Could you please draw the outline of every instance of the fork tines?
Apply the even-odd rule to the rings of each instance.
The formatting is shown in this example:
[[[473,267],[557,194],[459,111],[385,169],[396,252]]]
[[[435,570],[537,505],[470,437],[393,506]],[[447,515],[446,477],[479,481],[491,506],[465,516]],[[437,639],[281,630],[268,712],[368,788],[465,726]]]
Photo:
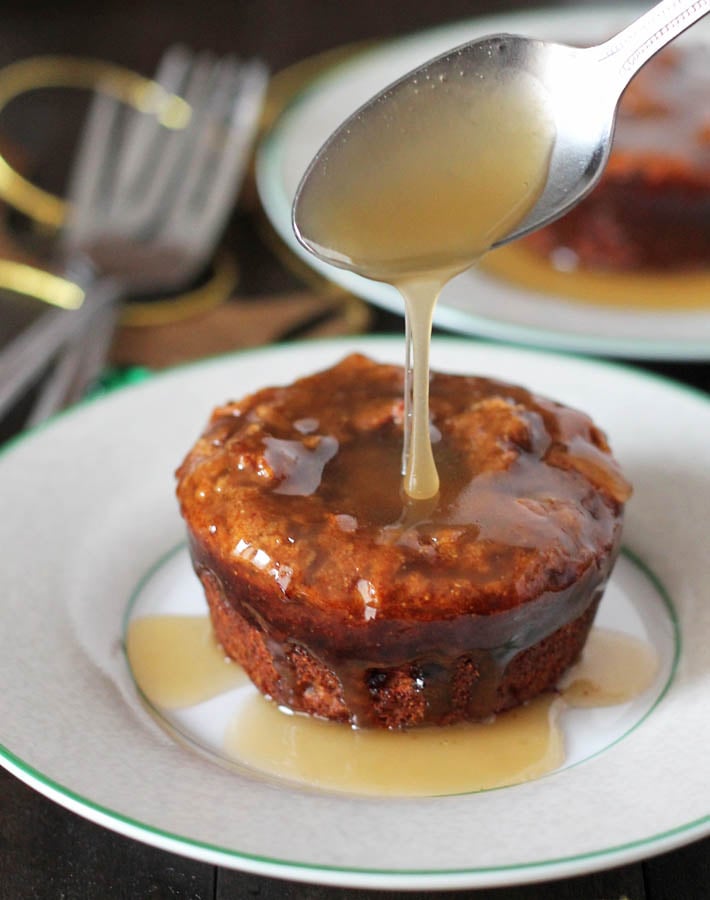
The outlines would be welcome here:
[[[0,354],[0,416],[21,392],[36,379],[63,346],[72,359],[55,366],[30,418],[35,423],[73,399],[96,375],[103,362],[117,316],[108,309],[130,293],[170,292],[188,284],[208,264],[236,199],[256,133],[268,77],[265,65],[257,60],[242,62],[233,57],[218,58],[209,53],[194,54],[182,45],[170,48],[161,60],[152,87],[143,98],[140,108],[127,107],[107,86],[99,84],[90,106],[69,182],[70,213],[60,240],[66,270],[77,270],[77,260],[86,260],[80,286],[85,289],[84,307],[76,312],[48,312]]]

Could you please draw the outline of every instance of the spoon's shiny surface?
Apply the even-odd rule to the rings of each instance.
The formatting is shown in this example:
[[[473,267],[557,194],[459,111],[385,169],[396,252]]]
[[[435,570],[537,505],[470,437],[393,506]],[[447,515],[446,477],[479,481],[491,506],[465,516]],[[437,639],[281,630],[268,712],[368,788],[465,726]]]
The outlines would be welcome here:
[[[326,142],[313,159],[298,188],[293,205],[293,227],[298,239],[307,249],[329,262],[349,268],[342,259],[332,255],[303,229],[301,211],[307,203],[309,191],[351,128],[361,125],[375,105],[381,112],[383,104],[394,103],[417,81],[441,79],[451,74],[493,83],[513,72],[525,73],[538,81],[547,93],[547,108],[554,118],[556,133],[545,186],[535,204],[515,227],[492,245],[499,246],[537,229],[560,217],[590,192],[601,176],[609,157],[619,99],[632,77],[656,53],[695,22],[710,12],[710,0],[663,0],[612,38],[597,46],[580,48],[505,34],[492,36],[462,45],[418,67],[374,97],[343,123]],[[442,146],[442,159],[447,151]]]

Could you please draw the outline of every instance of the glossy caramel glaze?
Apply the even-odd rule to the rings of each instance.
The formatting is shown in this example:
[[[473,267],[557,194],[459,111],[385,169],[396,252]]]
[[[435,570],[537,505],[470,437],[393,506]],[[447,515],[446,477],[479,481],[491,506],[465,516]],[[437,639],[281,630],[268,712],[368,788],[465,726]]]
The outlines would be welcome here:
[[[483,717],[527,698],[552,685],[579,651],[619,547],[622,507],[630,492],[601,434],[587,416],[513,386],[480,378],[433,374],[430,387],[433,446],[443,488],[435,500],[418,503],[403,500],[401,490],[402,370],[353,355],[332,369],[282,388],[270,388],[216,410],[208,427],[179,470],[178,496],[188,524],[193,561],[206,589],[219,639],[264,691],[287,705],[360,724],[414,724]]]

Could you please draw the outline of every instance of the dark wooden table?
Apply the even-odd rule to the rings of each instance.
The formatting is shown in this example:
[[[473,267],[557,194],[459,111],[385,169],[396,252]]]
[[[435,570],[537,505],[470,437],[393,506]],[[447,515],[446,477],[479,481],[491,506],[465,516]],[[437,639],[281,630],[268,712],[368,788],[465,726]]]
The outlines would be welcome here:
[[[307,56],[350,42],[382,38],[472,15],[533,6],[489,0],[442,0],[404,3],[393,0],[360,0],[348,4],[313,0],[194,0],[185,3],[154,0],[137,4],[98,0],[89,3],[5,1],[0,29],[0,64],[38,53],[92,54],[151,73],[163,48],[178,39],[195,47],[263,56],[275,71]],[[199,900],[234,898],[333,900],[346,897],[413,896],[310,886],[240,873],[181,858],[114,834],[59,807],[0,770],[0,900],[31,898],[166,898]],[[620,868],[556,882],[514,888],[459,892],[457,896],[512,900],[692,900],[710,897],[710,838],[661,856]],[[229,238],[241,268],[240,296],[248,298],[299,289],[299,282],[279,261],[263,238],[255,206],[238,211]],[[21,115],[14,124],[30,151],[51,141],[63,149],[56,127],[61,114],[50,115],[45,119],[22,120]],[[647,364],[643,366],[710,392],[710,364]],[[401,320],[374,310],[370,327],[372,331],[401,331]]]

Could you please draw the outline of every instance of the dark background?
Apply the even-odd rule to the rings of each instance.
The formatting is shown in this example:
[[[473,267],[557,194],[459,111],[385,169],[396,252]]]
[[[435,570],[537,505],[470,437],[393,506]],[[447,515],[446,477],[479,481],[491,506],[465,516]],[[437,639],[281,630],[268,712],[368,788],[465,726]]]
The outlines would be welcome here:
[[[185,41],[196,49],[207,48],[222,52],[257,53],[277,69],[312,54],[351,41],[394,36],[453,20],[490,13],[549,6],[596,5],[592,3],[561,2],[544,4],[493,0],[411,0],[405,3],[392,0],[239,0],[172,0],[70,2],[26,2],[6,0],[3,4],[3,55],[24,56],[40,52],[87,53],[127,64],[150,73],[165,46],[175,41]]]
[[[345,3],[323,0],[212,0],[124,2],[20,2],[13,0],[0,6],[0,65],[31,55],[50,53],[89,55],[120,63],[150,75],[165,47],[179,41],[199,49],[261,56],[274,72],[313,54],[351,42],[390,37],[454,20],[483,14],[533,8],[543,4],[499,2],[492,0],[349,0]],[[228,871],[176,857],[113,834],[59,808],[2,771],[0,775],[0,900],[23,898],[259,898],[306,898],[310,900],[381,895],[294,884]],[[494,900],[578,900],[617,900],[693,900],[710,896],[710,840],[657,858],[599,874],[539,886],[459,893]],[[0,122],[0,137],[7,128],[22,147],[29,167],[43,166],[43,179],[50,185],[61,180],[71,143],[71,130],[62,127],[65,114],[47,94],[30,112],[10,109]],[[233,236],[242,271],[242,288],[253,294],[298,286],[296,276],[284,269],[261,239],[249,207],[236,213]],[[650,368],[706,389],[710,386],[707,364],[649,364]],[[401,321],[375,311],[372,330],[401,330]],[[594,3],[549,3],[544,6],[594,6]]]

